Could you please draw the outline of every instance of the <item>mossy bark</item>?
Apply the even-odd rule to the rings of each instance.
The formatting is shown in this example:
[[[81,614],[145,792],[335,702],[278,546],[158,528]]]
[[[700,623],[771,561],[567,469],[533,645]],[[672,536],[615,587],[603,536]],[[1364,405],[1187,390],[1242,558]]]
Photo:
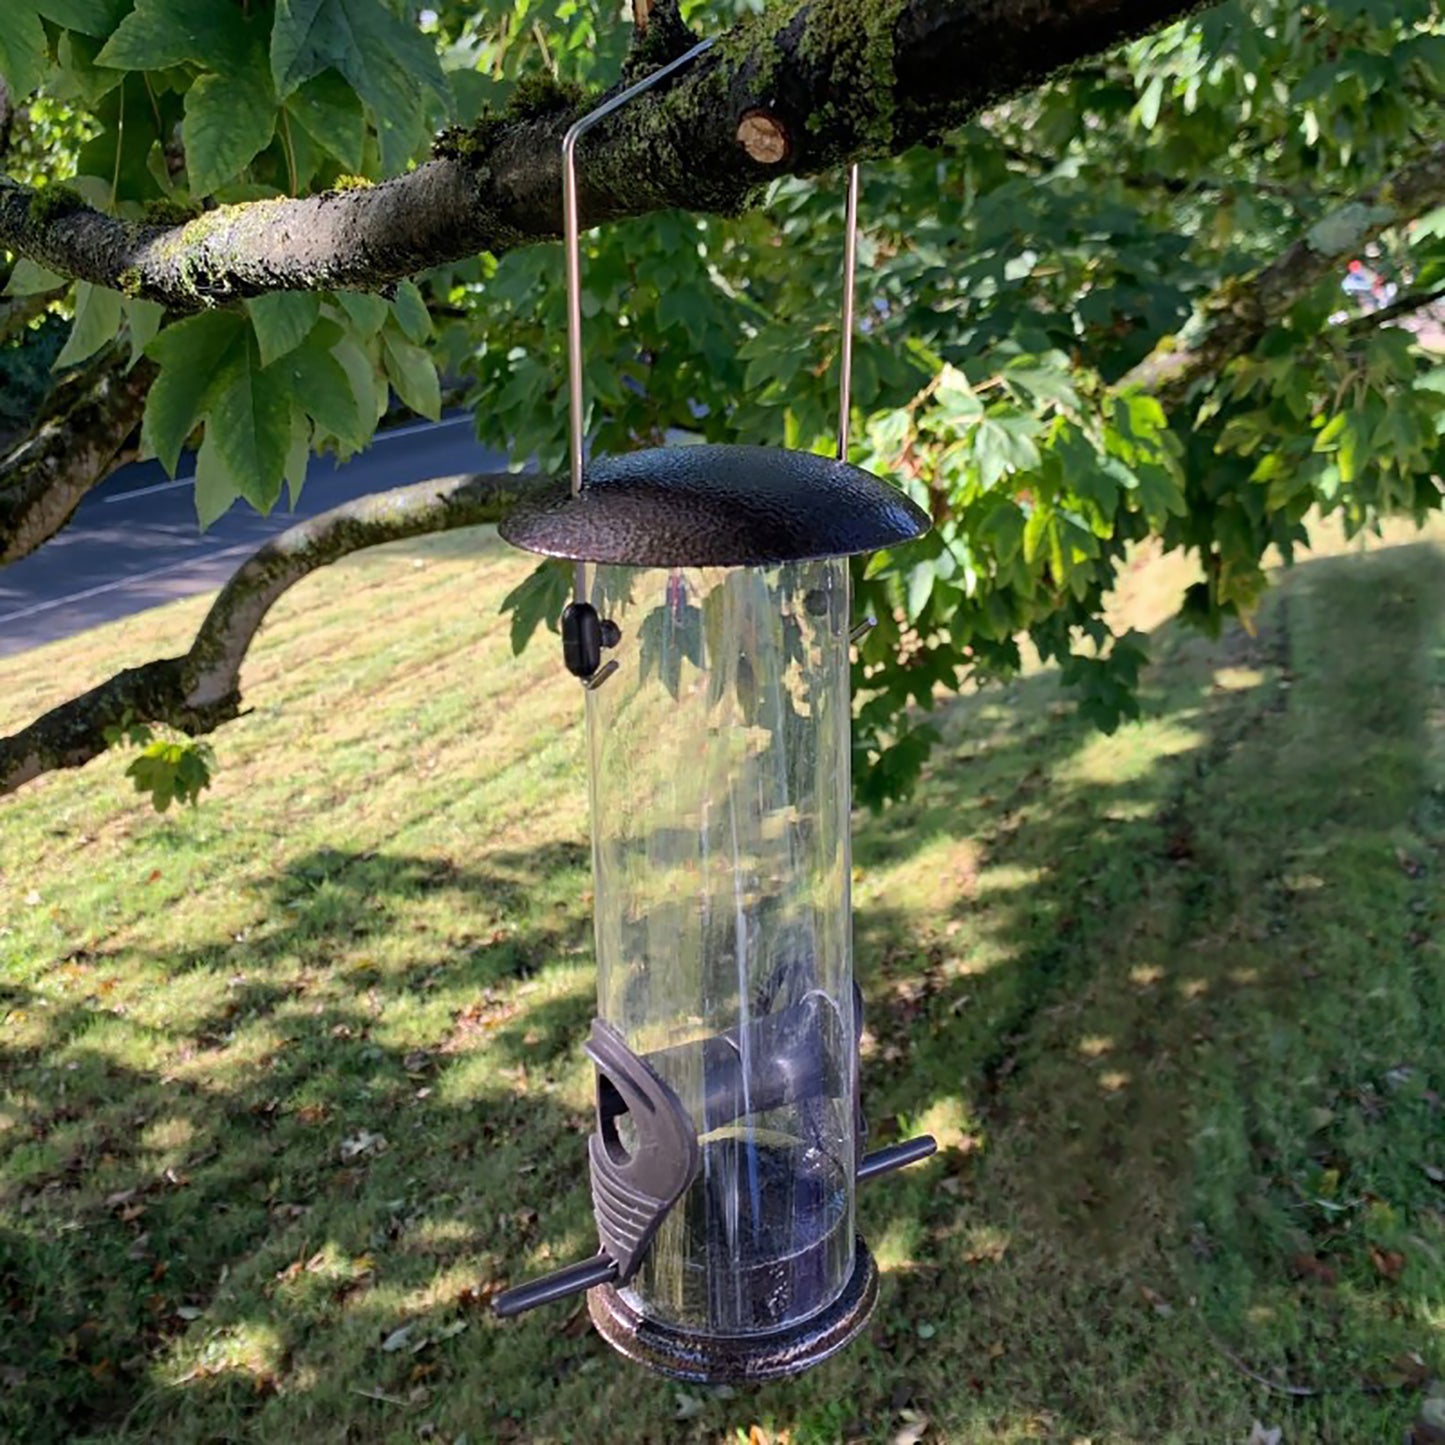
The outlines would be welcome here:
[[[730,214],[747,209],[780,170],[807,176],[928,141],[1007,95],[1196,8],[1195,0],[783,0],[733,26],[709,53],[595,129],[580,147],[580,203],[586,225],[668,208]],[[476,146],[445,145],[440,158],[382,186],[218,208],[184,225],[168,226],[36,204],[36,193],[0,177],[0,244],[61,274],[139,294],[178,310],[285,289],[378,289],[437,264],[555,237],[561,230],[559,144],[578,102],[490,122]],[[742,116],[760,109],[774,115],[792,140],[783,166],[758,161],[737,140]],[[653,13],[642,43],[662,54],[685,39]]]
[[[1203,300],[1181,333],[1164,338],[1120,383],[1121,389],[1136,388],[1151,392],[1168,411],[1186,405],[1196,387],[1216,376],[1227,361],[1252,351],[1268,328],[1279,322],[1296,302],[1324,280],[1342,275],[1344,256],[1359,249],[1388,228],[1445,204],[1445,141],[1432,146],[1370,190],[1363,193],[1318,224],[1255,275],[1235,278]]]
[[[110,473],[122,458],[127,442],[140,423],[147,394],[157,369],[145,359],[127,370],[128,348],[112,343],[79,373],[60,384],[28,436],[0,461],[0,566],[19,560],[38,549],[64,527],[85,495]]]

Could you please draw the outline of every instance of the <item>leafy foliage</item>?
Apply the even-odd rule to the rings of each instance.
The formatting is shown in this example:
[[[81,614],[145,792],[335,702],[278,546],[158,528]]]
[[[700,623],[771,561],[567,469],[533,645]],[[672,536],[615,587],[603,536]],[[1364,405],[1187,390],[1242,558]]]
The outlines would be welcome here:
[[[136,791],[148,795],[157,813],[167,811],[173,802],[196,804],[202,791],[210,786],[215,764],[214,750],[204,740],[171,736],[158,737],[149,725],[129,721],[105,731],[112,747],[133,747],[140,751],[126,769],[125,775],[133,781]]]
[[[857,602],[880,619],[857,658],[859,787],[874,802],[916,782],[932,738],[921,714],[938,694],[1016,672],[1028,652],[1059,662],[1090,720],[1108,730],[1134,714],[1142,644],[1109,634],[1100,612],[1131,547],[1148,537],[1197,557],[1199,577],[1181,611],[1207,628],[1257,606],[1266,555],[1300,546],[1310,517],[1338,512],[1352,532],[1438,507],[1445,448],[1445,370],[1412,332],[1359,315],[1338,284],[1375,214],[1355,199],[1442,131],[1445,25],[1431,0],[1232,0],[1005,105],[934,147],[866,170],[852,459],[896,480],[936,518],[928,539],[858,566]],[[598,0],[417,6],[394,0],[10,0],[0,24],[0,72],[86,117],[71,184],[90,200],[131,216],[158,202],[198,207],[384,178],[423,158],[434,125],[498,114],[539,76],[601,89],[626,59],[630,28]],[[198,434],[197,507],[204,523],[241,498],[264,510],[303,482],[308,452],[363,447],[393,392],[424,416],[439,411],[438,371],[467,376],[483,441],[555,469],[565,460],[563,269],[555,247],[536,247],[437,269],[390,297],[279,296],[174,322],[147,336],[149,319],[102,293],[77,289],[67,365],[123,329],[161,366],[144,424],[147,442],[169,469]],[[785,180],[759,212],[732,220],[665,213],[589,236],[584,275],[591,441],[600,452],[654,443],[674,434],[829,450],[840,344],[836,298],[819,279],[838,274],[841,198],[836,184]],[[1339,259],[1339,273],[1288,302],[1255,351],[1218,369],[1173,411],[1119,383],[1151,351],[1193,345],[1204,319],[1255,302],[1256,273],[1300,237]],[[1401,217],[1363,254],[1381,278],[1427,297],[1445,284],[1445,216]],[[547,617],[559,589],[544,575],[508,600],[518,642]],[[698,30],[715,31],[755,4],[691,0],[683,15]]]

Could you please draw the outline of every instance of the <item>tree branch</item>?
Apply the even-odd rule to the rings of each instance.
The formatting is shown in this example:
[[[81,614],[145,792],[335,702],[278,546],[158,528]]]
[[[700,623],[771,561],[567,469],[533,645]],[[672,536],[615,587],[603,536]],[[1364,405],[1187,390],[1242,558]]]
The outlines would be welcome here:
[[[761,15],[744,18],[704,57],[597,128],[580,148],[580,203],[587,226],[673,207],[732,215],[755,203],[763,184],[783,172],[812,175],[860,158],[892,154],[934,138],[1015,91],[1039,84],[1067,66],[1191,12],[1200,0],[781,0]],[[168,228],[107,216],[77,201],[72,209],[36,202],[35,192],[0,177],[0,244],[57,272],[153,299],[177,310],[282,289],[378,289],[437,264],[554,237],[561,232],[559,146],[570,112],[479,129],[462,146],[439,144],[441,158],[377,187],[217,208],[183,227]],[[737,138],[745,114],[768,112],[792,139],[784,165],[755,159]]]
[[[1167,337],[1119,382],[1121,389],[1136,388],[1153,393],[1167,411],[1186,403],[1198,383],[1216,376],[1226,360],[1248,353],[1297,301],[1343,267],[1346,259],[1383,231],[1445,203],[1445,143],[1437,142],[1384,180],[1317,224],[1275,261],[1250,276],[1235,278],[1201,301],[1193,317],[1177,336]]]
[[[1435,289],[1402,294],[1390,304],[1354,318],[1346,325],[1347,335],[1364,334],[1445,300],[1445,285]]]
[[[74,375],[65,379],[53,392],[40,419],[28,436],[0,461],[0,568],[30,554],[64,527],[85,495],[125,460],[124,446],[141,421],[147,394],[156,374],[156,367],[144,358],[127,371],[128,344],[112,344]]]
[[[54,298],[53,294],[35,294],[15,298],[0,302],[0,344],[7,342],[42,314]]]
[[[47,771],[83,766],[108,748],[105,730],[134,722],[165,724],[195,735],[207,733],[241,715],[240,667],[271,606],[292,586],[313,571],[357,551],[380,544],[499,520],[523,493],[543,479],[512,474],[477,474],[430,481],[359,499],[297,524],[263,546],[235,573],[217,597],[185,656],[160,659],[121,672],[84,694],[63,703],[13,735],[0,739],[0,795],[12,792]]]

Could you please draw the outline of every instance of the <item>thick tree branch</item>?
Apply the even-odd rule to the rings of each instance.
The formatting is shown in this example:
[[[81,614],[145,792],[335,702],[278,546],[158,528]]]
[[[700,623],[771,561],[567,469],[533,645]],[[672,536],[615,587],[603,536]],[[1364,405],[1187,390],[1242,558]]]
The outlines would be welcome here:
[[[0,567],[31,554],[64,527],[85,495],[125,460],[124,446],[140,423],[149,389],[157,371],[145,358],[127,371],[128,345],[112,344],[77,373],[63,381],[51,396],[37,425],[0,463]]]
[[[10,793],[47,771],[82,766],[107,749],[106,729],[137,721],[169,725],[199,736],[241,715],[240,668],[250,646],[271,607],[293,585],[312,572],[354,552],[380,544],[499,520],[527,487],[538,485],[539,477],[510,474],[479,474],[434,480],[359,499],[298,524],[265,544],[235,573],[217,597],[185,656],[160,659],[120,672],[97,687],[56,707],[16,734],[0,739],[0,795]]]
[[[929,141],[1006,96],[1197,8],[1198,0],[783,0],[732,27],[709,54],[593,131],[581,147],[581,206],[587,225],[672,207],[715,213],[742,212],[781,169],[804,176]],[[433,265],[557,236],[560,229],[559,142],[571,114],[486,126],[442,158],[378,187],[219,208],[182,227],[168,228],[109,217],[84,205],[36,204],[33,191],[0,177],[0,244],[53,270],[188,310],[212,300],[286,289],[381,288]],[[783,165],[756,159],[738,139],[743,116],[762,110],[792,139]]]
[[[1121,381],[1120,386],[1151,391],[1168,411],[1186,403],[1197,385],[1216,376],[1227,360],[1249,353],[1294,304],[1329,276],[1342,274],[1347,260],[1383,231],[1445,203],[1445,142],[1439,142],[1312,228],[1275,261],[1248,277],[1236,278],[1205,298],[1182,332],[1163,341]]]

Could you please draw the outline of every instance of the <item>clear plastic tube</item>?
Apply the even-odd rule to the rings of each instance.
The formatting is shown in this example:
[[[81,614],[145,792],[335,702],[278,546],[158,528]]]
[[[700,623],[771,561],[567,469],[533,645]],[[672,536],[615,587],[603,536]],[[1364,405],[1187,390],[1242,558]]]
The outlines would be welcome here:
[[[600,1015],[661,1073],[690,1111],[702,1145],[702,1169],[692,1188],[663,1224],[626,1295],[640,1312],[678,1328],[741,1336],[791,1326],[831,1304],[852,1273],[857,1080],[850,927],[848,589],[847,561],[831,560],[766,568],[684,569],[587,568],[590,600],[622,630],[618,673],[588,696]]]

